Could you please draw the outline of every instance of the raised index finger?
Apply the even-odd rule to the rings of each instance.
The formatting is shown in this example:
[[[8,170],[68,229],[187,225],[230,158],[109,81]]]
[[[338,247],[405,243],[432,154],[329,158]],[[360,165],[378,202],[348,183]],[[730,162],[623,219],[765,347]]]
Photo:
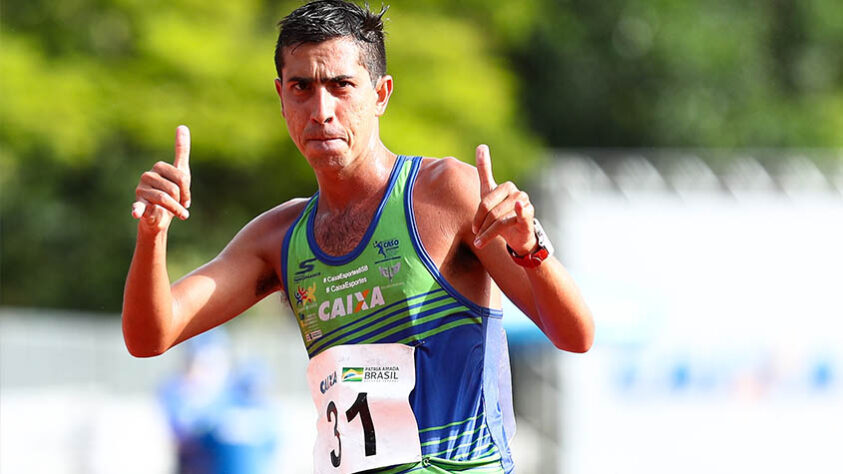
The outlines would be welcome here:
[[[183,171],[189,173],[190,134],[188,127],[184,125],[177,126],[175,141],[175,155],[173,165]]]
[[[476,148],[476,165],[480,181],[480,189],[481,197],[491,192],[496,186],[493,175],[490,155],[488,145],[482,144]]]

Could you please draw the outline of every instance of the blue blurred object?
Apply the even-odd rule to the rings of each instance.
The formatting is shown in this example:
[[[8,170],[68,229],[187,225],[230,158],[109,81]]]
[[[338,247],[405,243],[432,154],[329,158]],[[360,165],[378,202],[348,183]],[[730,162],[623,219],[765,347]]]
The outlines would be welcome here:
[[[527,316],[507,298],[502,296],[503,326],[506,333],[509,344],[514,345],[530,345],[541,344],[546,345],[548,349],[553,348],[552,344],[531,319]]]
[[[269,372],[265,365],[258,361],[252,361],[239,367],[233,375],[224,403],[220,406],[212,429],[206,432],[201,442],[214,457],[214,473],[250,474],[269,473],[279,439],[278,415],[268,400]]]
[[[691,380],[691,372],[690,365],[683,361],[677,361],[676,365],[672,369],[670,377],[671,381],[671,385],[674,390],[681,390],[689,387]]]
[[[823,359],[816,362],[812,371],[812,384],[814,389],[818,391],[828,389],[832,385],[833,379],[833,370],[830,361]]]
[[[231,358],[228,336],[219,328],[191,339],[186,346],[186,370],[161,385],[160,397],[176,440],[178,451],[177,472],[181,474],[262,474],[270,472],[279,439],[278,416],[268,397],[270,382],[269,370],[261,361],[251,361],[230,370]]]

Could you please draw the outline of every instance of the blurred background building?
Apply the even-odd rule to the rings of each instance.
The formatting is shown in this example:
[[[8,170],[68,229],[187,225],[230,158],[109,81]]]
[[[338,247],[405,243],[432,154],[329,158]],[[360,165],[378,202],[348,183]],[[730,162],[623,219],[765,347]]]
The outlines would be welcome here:
[[[513,447],[520,472],[581,474],[613,472],[842,472],[843,465],[832,449],[843,439],[841,291],[843,213],[843,7],[838,0],[768,0],[751,3],[693,0],[526,0],[515,2],[399,0],[388,11],[388,65],[397,87],[381,126],[385,142],[395,152],[472,159],[476,143],[489,143],[498,180],[512,179],[530,192],[563,262],[575,276],[595,314],[598,339],[586,355],[559,353],[511,306],[507,318],[519,428]],[[134,243],[135,224],[128,214],[138,176],[159,159],[170,160],[173,129],[182,122],[192,129],[193,206],[190,220],[170,229],[170,274],[176,277],[212,258],[250,218],[281,201],[316,191],[312,174],[286,134],[273,88],[275,25],[298,1],[5,0],[0,7],[0,473],[169,473],[178,469],[177,438],[161,398],[164,385],[183,376],[194,352],[185,344],[156,359],[133,359],[123,347],[119,316],[124,280]],[[243,377],[224,378],[234,409],[205,442],[278,438],[272,456],[276,472],[309,472],[314,412],[305,384],[306,357],[289,313],[277,294],[226,325],[229,368]],[[282,429],[277,435],[248,429],[241,421],[258,412],[255,403]]]
[[[553,355],[518,358],[518,375],[533,374],[531,381],[517,381],[520,413],[534,424],[550,426],[557,443],[546,447],[550,459],[532,472],[598,473],[613,472],[784,472],[803,470],[832,473],[843,467],[834,447],[843,437],[843,426],[835,421],[843,417],[843,351],[841,341],[843,306],[838,273],[843,263],[843,185],[839,153],[751,150],[729,152],[705,150],[639,150],[557,152],[553,167],[540,176],[541,208],[554,218],[552,232],[560,239],[559,256],[578,281],[597,319],[595,348],[584,356]],[[545,412],[556,401],[558,409]]]

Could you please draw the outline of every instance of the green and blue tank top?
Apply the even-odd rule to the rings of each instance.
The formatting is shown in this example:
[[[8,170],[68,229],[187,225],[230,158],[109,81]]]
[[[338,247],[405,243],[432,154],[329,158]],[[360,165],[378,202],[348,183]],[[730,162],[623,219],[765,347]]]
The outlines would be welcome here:
[[[387,189],[363,238],[351,252],[342,256],[327,255],[317,244],[314,234],[314,220],[320,195],[315,194],[284,237],[282,256],[284,286],[310,359],[332,346],[345,344],[400,343],[415,347],[416,387],[410,395],[410,403],[417,421],[423,456],[459,462],[477,460],[500,461],[506,473],[513,471],[508,439],[514,434],[509,364],[501,311],[477,305],[456,291],[442,276],[421,242],[413,211],[413,188],[421,163],[421,157],[398,156],[390,176]]]

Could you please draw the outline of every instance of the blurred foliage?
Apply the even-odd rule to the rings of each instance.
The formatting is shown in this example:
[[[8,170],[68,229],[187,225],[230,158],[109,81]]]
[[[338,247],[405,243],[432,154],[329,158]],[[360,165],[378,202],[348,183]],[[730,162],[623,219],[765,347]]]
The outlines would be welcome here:
[[[840,0],[765,0],[757,2],[738,2],[726,0],[562,0],[545,2],[544,13],[538,18],[523,47],[512,52],[524,81],[524,104],[530,112],[531,126],[554,147],[602,146],[627,147],[647,146],[692,147],[817,147],[840,146],[843,141],[843,13]]]
[[[193,204],[190,220],[171,228],[171,275],[176,278],[213,256],[247,220],[279,202],[316,191],[312,173],[286,134],[272,82],[276,75],[272,59],[277,21],[301,2],[260,0],[4,0],[0,17],[0,247],[0,300],[2,304],[119,311],[123,284],[134,244],[135,223],[128,214],[139,175],[157,160],[170,160],[174,129],[181,122],[192,127]],[[476,143],[490,143],[498,179],[518,179],[540,164],[541,144],[559,147],[636,146],[763,147],[792,146],[840,146],[843,125],[843,9],[838,0],[771,0],[749,3],[720,0],[528,0],[500,3],[475,0],[404,0],[392,2],[387,21],[388,68],[397,86],[381,128],[385,143],[395,152],[436,156],[454,155],[471,163]]]
[[[128,215],[138,177],[157,160],[171,160],[174,128],[187,123],[192,133],[193,206],[190,221],[171,227],[170,275],[177,277],[212,257],[253,216],[291,197],[311,195],[316,189],[312,172],[287,136],[274,89],[273,49],[277,34],[276,22],[300,2],[179,0],[175,1],[119,0],[5,0],[0,31],[2,82],[0,149],[2,256],[1,304],[119,311],[123,284],[133,250],[135,223]],[[388,12],[388,58],[397,89],[381,128],[386,145],[396,152],[434,156],[454,155],[472,163],[475,144],[490,143],[500,178],[514,178],[539,157],[541,148],[519,119],[516,78],[506,67],[502,50],[485,43],[483,26],[469,18],[444,13],[446,2],[404,3]]]

